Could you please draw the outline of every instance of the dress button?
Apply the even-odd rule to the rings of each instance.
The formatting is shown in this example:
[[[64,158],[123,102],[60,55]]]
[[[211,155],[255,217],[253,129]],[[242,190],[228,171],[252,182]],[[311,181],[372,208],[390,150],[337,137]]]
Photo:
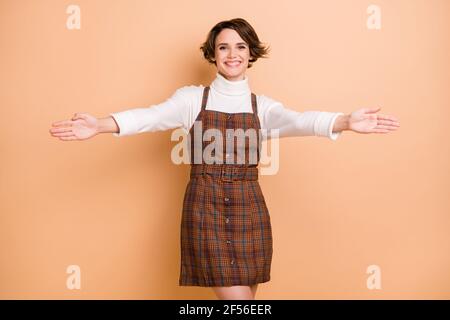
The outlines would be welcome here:
[[[229,218],[226,218],[225,222],[228,223],[229,223]]]
[[[231,260],[230,263],[232,265],[236,262],[233,260]]]
[[[231,244],[231,241],[229,240],[226,241],[227,244]]]
[[[228,196],[227,198],[226,196],[224,199],[225,202],[228,202],[229,200]]]

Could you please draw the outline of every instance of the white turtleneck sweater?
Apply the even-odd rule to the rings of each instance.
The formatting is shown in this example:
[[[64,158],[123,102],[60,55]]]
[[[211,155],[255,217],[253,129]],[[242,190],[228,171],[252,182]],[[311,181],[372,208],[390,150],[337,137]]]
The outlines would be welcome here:
[[[115,120],[119,127],[119,133],[112,133],[117,137],[127,136],[145,132],[151,132],[179,128],[183,128],[188,132],[200,112],[204,86],[189,85],[177,89],[173,95],[164,102],[144,108],[136,108],[110,114]],[[258,115],[262,129],[267,129],[269,138],[271,129],[278,129],[279,137],[298,136],[323,136],[335,141],[342,132],[332,132],[335,120],[343,112],[334,112],[312,111],[298,112],[287,108],[281,103],[263,95],[256,95]],[[251,93],[248,82],[248,76],[239,81],[229,81],[218,72],[215,79],[211,84],[206,109],[230,113],[248,112],[252,114]],[[263,137],[268,138],[263,130]]]

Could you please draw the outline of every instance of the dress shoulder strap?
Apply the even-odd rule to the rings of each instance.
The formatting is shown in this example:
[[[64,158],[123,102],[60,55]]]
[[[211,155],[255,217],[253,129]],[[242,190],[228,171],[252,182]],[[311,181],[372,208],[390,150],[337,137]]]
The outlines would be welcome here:
[[[204,111],[206,107],[208,96],[210,88],[209,86],[205,87],[204,87],[203,91],[203,95],[202,102],[201,111]]]
[[[254,114],[257,115],[257,102],[256,95],[253,93],[251,93],[251,97],[252,109]]]

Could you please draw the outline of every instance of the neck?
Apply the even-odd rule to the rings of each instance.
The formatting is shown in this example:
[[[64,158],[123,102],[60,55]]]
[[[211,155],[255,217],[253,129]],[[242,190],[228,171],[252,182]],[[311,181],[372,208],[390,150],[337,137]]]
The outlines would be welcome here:
[[[245,79],[246,78],[245,74],[242,74],[235,77],[228,77],[219,71],[218,73],[223,77],[229,81],[241,81]]]
[[[216,91],[224,95],[230,96],[234,96],[247,95],[251,92],[248,84],[248,75],[243,80],[239,80],[231,81],[227,79],[219,73],[217,73],[215,80],[211,83],[211,87]]]

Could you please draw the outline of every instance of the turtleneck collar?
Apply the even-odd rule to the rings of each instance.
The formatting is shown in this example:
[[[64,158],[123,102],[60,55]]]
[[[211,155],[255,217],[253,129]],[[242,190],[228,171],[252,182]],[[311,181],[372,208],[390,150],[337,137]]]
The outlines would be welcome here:
[[[245,75],[243,80],[233,81],[228,80],[219,73],[217,71],[215,80],[211,83],[211,87],[215,90],[222,94],[227,95],[234,95],[232,96],[241,95],[245,95],[250,93],[250,89],[248,83],[248,77],[249,76]]]

